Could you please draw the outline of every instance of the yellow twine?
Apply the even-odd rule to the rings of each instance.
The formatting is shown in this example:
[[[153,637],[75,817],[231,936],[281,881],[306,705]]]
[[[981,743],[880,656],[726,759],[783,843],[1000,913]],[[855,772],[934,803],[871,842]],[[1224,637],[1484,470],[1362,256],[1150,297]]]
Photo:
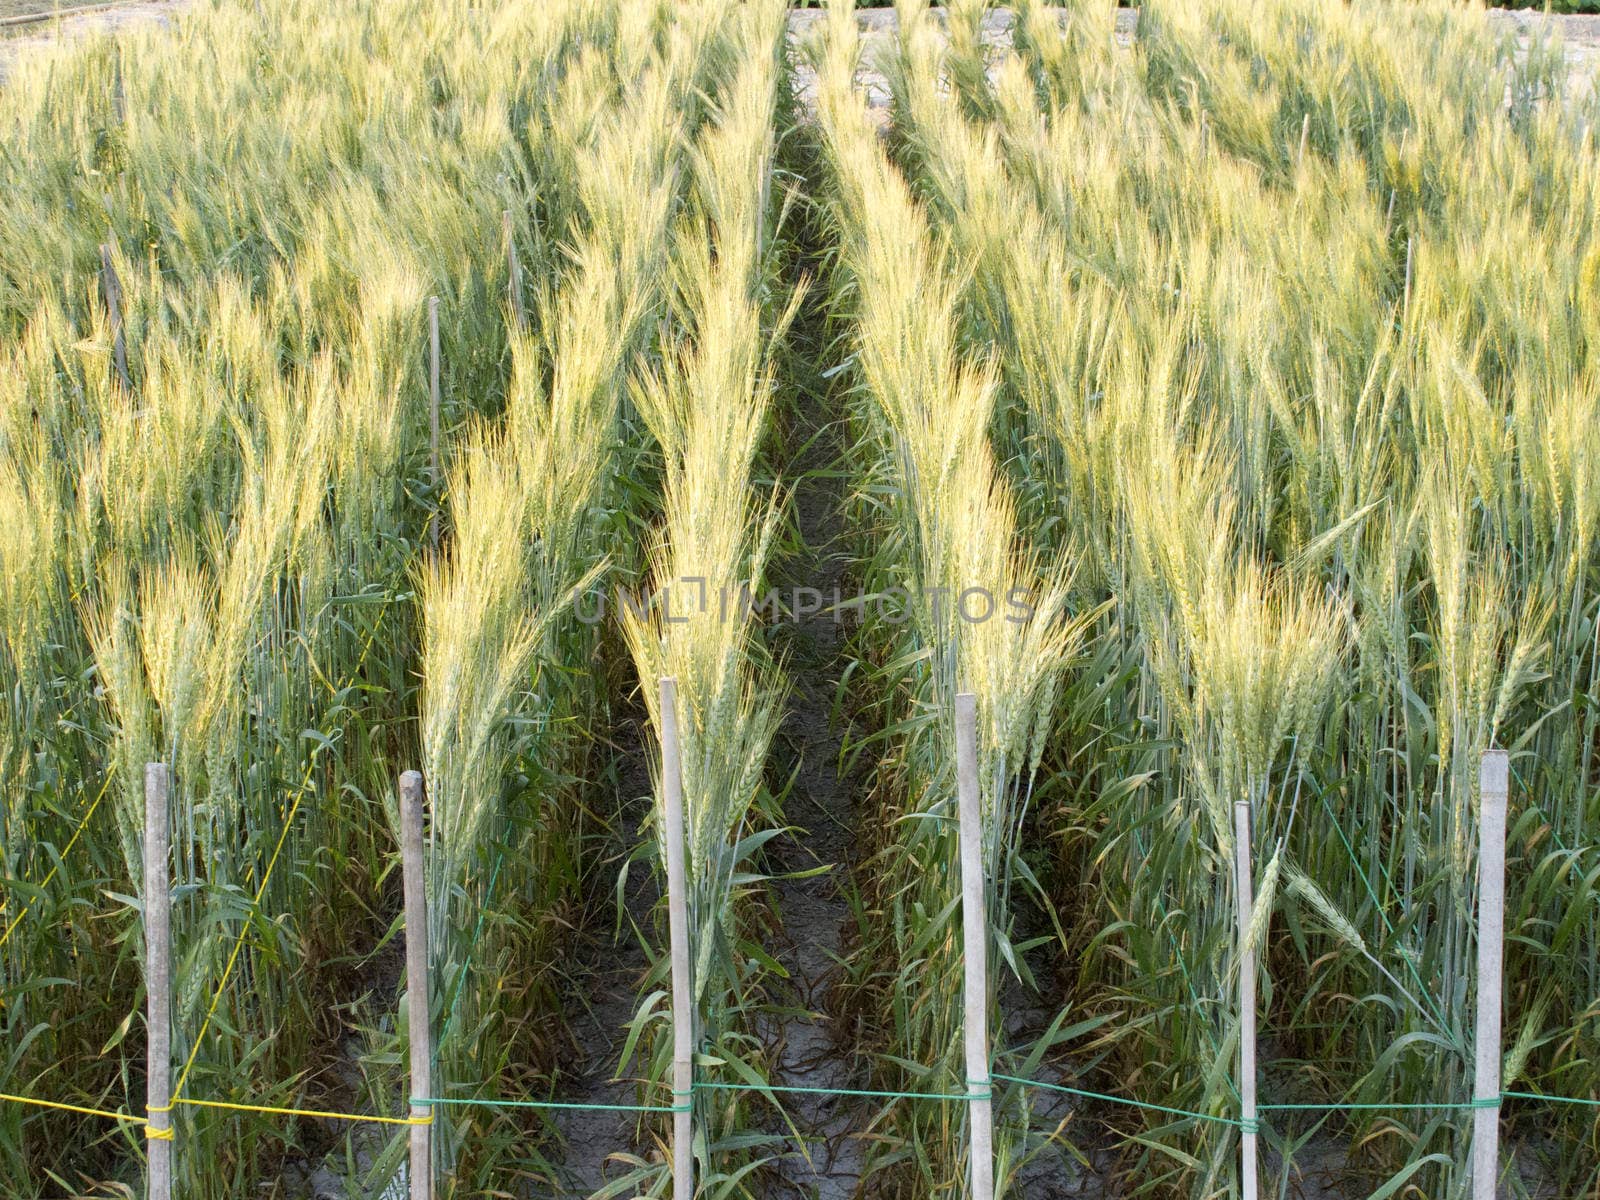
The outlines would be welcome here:
[[[60,1102],[42,1100],[19,1095],[0,1093],[0,1101],[9,1102],[136,1124],[146,1124],[145,1118],[122,1112],[106,1110]]]
[[[426,1126],[433,1124],[432,1110],[424,1117],[397,1118],[181,1098],[181,1094],[248,934],[249,924],[247,919],[233,948],[199,1034],[179,1076],[172,1100],[167,1105],[147,1107],[147,1113],[171,1113],[177,1104],[227,1110],[389,1125]],[[78,1114],[142,1126],[148,1141],[175,1141],[175,1129],[154,1127],[148,1117],[0,1092],[0,1101]],[[253,900],[258,909],[316,767],[314,756],[308,764],[299,789],[287,813],[283,828]],[[102,787],[39,888],[47,887],[59,871],[60,863],[72,849],[108,792],[115,772],[108,772]],[[368,637],[350,678],[361,672],[384,614],[394,597],[389,595]],[[1,948],[33,906],[35,896],[0,934]]]
[[[249,933],[250,919],[246,918],[227,961],[221,979],[209,1005],[207,1014],[174,1088],[174,1104],[181,1093],[194,1064]],[[253,901],[253,908],[258,910],[309,784],[314,765],[314,760],[308,766],[301,786],[287,812],[282,830]]]
[[[344,1121],[355,1123],[372,1123],[392,1125],[423,1126],[432,1124],[433,1119],[431,1111],[426,1117],[393,1117],[355,1114],[318,1110],[308,1110],[284,1107],[182,1098],[174,1100],[174,1104],[225,1110]]]
[[[173,1103],[178,1103],[241,952],[250,929],[250,921],[248,917],[243,923],[211,1001],[205,1018],[173,1090]],[[310,786],[316,760],[313,750],[297,792],[287,812],[280,835],[255,895],[252,908],[258,910],[307,790]],[[346,685],[358,675],[364,665],[384,616],[394,597],[392,591],[386,598],[355,666],[346,681]]]
[[[432,1111],[423,1117],[390,1117],[196,1099],[180,1098],[164,1106],[147,1106],[147,1114],[170,1114],[176,1105],[311,1118],[338,1120],[356,1123],[373,1123],[393,1125],[424,1126],[433,1124]],[[156,1127],[150,1119],[125,1112],[108,1110],[11,1094],[0,1093],[0,1100],[143,1126],[148,1140],[175,1141],[175,1129]]]
[[[46,889],[56,876],[60,868],[61,861],[65,859],[81,836],[95,812],[109,791],[113,776],[109,771],[99,793],[91,804],[53,866],[39,885],[40,892]],[[22,909],[0,935],[0,947],[4,946],[16,928],[27,915],[39,897],[35,896],[29,899]]]

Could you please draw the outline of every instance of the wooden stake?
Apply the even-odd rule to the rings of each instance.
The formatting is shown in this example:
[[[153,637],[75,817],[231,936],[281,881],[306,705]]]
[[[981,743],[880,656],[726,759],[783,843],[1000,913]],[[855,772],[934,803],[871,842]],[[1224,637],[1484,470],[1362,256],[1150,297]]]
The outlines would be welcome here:
[[[402,837],[402,852],[411,1096],[423,1099],[432,1096],[430,1015],[429,1008],[427,906],[423,843],[423,776],[417,771],[405,771],[399,778]],[[411,1200],[431,1200],[431,1125],[415,1124],[410,1127],[410,1161],[409,1180]],[[431,1116],[432,1106],[413,1103],[410,1108],[410,1116],[418,1121]]]
[[[1403,306],[1403,316],[1409,316],[1410,297],[1412,290],[1414,243],[1414,235],[1408,235],[1405,271]]]
[[[691,1100],[694,1040],[685,860],[685,830],[675,678],[665,677],[660,680],[660,708],[666,855],[667,862],[673,1031],[674,1040],[673,1102],[680,1109],[674,1113],[673,1160],[673,1200],[691,1200],[694,1194],[694,1173]]]
[[[113,263],[110,243],[103,243],[100,247],[102,292],[113,336],[114,364],[125,390],[132,391],[127,368],[125,338],[122,312],[120,283]]]
[[[1251,857],[1251,807],[1249,801],[1240,800],[1234,806],[1236,883],[1240,956],[1239,999],[1240,1021],[1241,1175],[1241,1200],[1258,1200],[1256,1061],[1256,952],[1249,942],[1249,931],[1253,918],[1253,891]]]
[[[969,692],[955,696],[955,709],[964,957],[964,1034],[969,1116],[971,1200],[993,1200],[993,1148],[988,1041],[987,925],[976,729],[976,698]]]
[[[171,1029],[171,951],[169,783],[167,767],[161,763],[148,763],[145,768],[144,907],[147,956],[147,1100],[148,1200],[170,1200],[172,1193]]]
[[[1494,1200],[1499,1169],[1499,1101],[1501,1086],[1502,981],[1504,902],[1504,864],[1509,774],[1507,753],[1491,749],[1483,754],[1480,766],[1478,945],[1474,1099],[1481,1106],[1474,1109],[1472,1156],[1473,1200]]]
[[[1303,167],[1307,153],[1311,116],[1309,112],[1304,114],[1298,152],[1297,165]]]
[[[508,259],[508,289],[518,330],[526,328],[526,317],[523,304],[520,266],[515,244],[513,219],[509,210],[503,210],[502,220]]]
[[[0,29],[52,22],[64,18],[101,12],[112,6],[102,0],[102,2],[61,8],[51,8],[36,12],[4,16],[0,16]]]
[[[125,102],[124,85],[121,61],[121,51],[119,43],[113,65],[113,78],[111,88],[111,106],[114,123],[120,128],[125,124]]]
[[[430,355],[430,464],[431,482],[437,496],[440,485],[440,415],[441,401],[440,378],[440,341],[438,317],[439,302],[437,297],[429,297],[428,304]],[[439,539],[439,523],[437,515],[431,524],[431,535],[433,547],[437,551]]]

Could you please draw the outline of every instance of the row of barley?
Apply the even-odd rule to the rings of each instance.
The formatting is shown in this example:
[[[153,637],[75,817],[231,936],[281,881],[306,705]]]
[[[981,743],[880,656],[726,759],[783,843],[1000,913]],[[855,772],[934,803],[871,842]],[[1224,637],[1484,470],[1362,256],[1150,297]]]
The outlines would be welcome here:
[[[754,933],[763,877],[763,846],[782,831],[782,814],[767,766],[783,711],[784,684],[750,599],[764,593],[782,511],[780,485],[764,478],[774,398],[777,348],[797,301],[778,278],[784,257],[784,194],[774,180],[780,116],[786,109],[785,8],[773,0],[739,8],[730,41],[729,84],[689,155],[689,198],[671,233],[668,266],[670,327],[659,367],[640,381],[632,396],[662,458],[662,518],[648,541],[650,610],[623,612],[623,627],[656,744],[670,715],[678,731],[685,812],[686,916],[695,1055],[733,1082],[760,1083],[771,1071],[756,1019],[770,960]],[[646,980],[635,1027],[656,1032],[639,1051],[653,1097],[692,1103],[698,1187],[709,1193],[739,1186],[775,1149],[759,1132],[760,1113],[743,1094],[711,1092],[687,1099],[673,1095],[673,1043],[667,1003],[667,956]],[[665,868],[665,782],[656,770],[653,827],[660,867]],[[664,1185],[664,1166],[647,1165],[616,1181],[637,1189]],[[674,680],[674,713],[664,713],[660,679]],[[667,928],[665,897],[657,913],[661,931]]]
[[[495,11],[422,3],[254,8],[220,0],[186,15],[177,31],[64,47],[21,65],[0,97],[7,132],[0,480],[5,493],[3,766],[7,937],[1,961],[9,1046],[3,1091],[115,1109],[141,1094],[139,896],[143,761],[167,761],[175,781],[175,1051],[185,1097],[390,1113],[403,1108],[391,977],[353,976],[352,965],[394,933],[393,778],[421,764],[434,784],[429,864],[440,1078],[465,1097],[540,1090],[562,1047],[536,1019],[557,1004],[549,959],[593,871],[576,780],[605,736],[606,668],[586,673],[599,634],[571,616],[574,591],[638,568],[630,529],[655,511],[652,448],[627,392],[668,301],[661,279],[689,171],[685,148],[732,76],[749,37],[726,4],[523,3]],[[236,1195],[331,1144],[316,1122],[179,1107],[179,1185],[187,1196]],[[48,1110],[8,1104],[0,1114],[7,1195],[134,1177],[144,1139]],[[487,1117],[441,1120],[440,1174],[469,1191],[549,1146],[535,1123]],[[349,1157],[360,1187],[381,1188],[403,1147],[358,1138]],[[430,415],[428,297],[438,298],[441,411]]]
[[[1063,1021],[1081,1022],[1072,1074],[1133,1083],[1134,1098],[1236,1116],[1231,800],[1253,802],[1270,1048],[1262,1078],[1269,1102],[1400,1105],[1268,1121],[1273,1173],[1289,1181],[1306,1139],[1335,1138],[1372,1175],[1374,1192],[1458,1195],[1466,1185],[1475,890],[1476,758],[1491,743],[1514,752],[1506,1088],[1592,1098],[1594,937],[1595,487],[1592,244],[1592,100],[1568,96],[1560,56],[1536,44],[1525,57],[1444,9],[1284,5],[1265,15],[1221,0],[1203,6],[1147,5],[1133,50],[1115,49],[1109,7],[1018,8],[1014,54],[986,55],[978,34],[982,5],[952,5],[950,38],[934,40],[917,5],[906,5],[889,73],[895,154],[963,268],[955,310],[968,351],[993,356],[1003,392],[990,432],[1043,542],[1079,564],[1071,605],[1096,617],[1094,651],[1065,692],[1045,837],[1059,838],[1054,904],[1062,927]],[[1106,1111],[1148,1193],[1213,1195],[1235,1187],[1235,1135],[1222,1123]],[[1562,1195],[1594,1187],[1596,1125],[1585,1106],[1507,1101],[1505,1128]]]
[[[1048,561],[1020,521],[1017,499],[989,440],[1000,392],[990,363],[967,347],[960,328],[961,270],[881,145],[855,82],[860,40],[847,5],[834,6],[816,47],[818,136],[824,165],[826,213],[838,245],[834,297],[850,317],[852,498],[864,591],[904,598],[905,620],[865,626],[860,645],[884,745],[872,780],[882,815],[874,819],[862,904],[872,915],[851,970],[884,1032],[878,1083],[890,1089],[949,1096],[967,1089],[962,1044],[960,921],[955,819],[955,696],[968,691],[976,697],[989,926],[1005,968],[1032,982],[1014,919],[1013,895],[1037,886],[1020,852],[1059,689],[1085,623],[1066,612],[1071,567]],[[966,1105],[908,1099],[873,1122],[882,1149],[868,1166],[877,1186],[905,1195],[945,1194],[966,1178]],[[1023,1126],[1002,1111],[997,1140],[996,1184],[1004,1190],[1025,1153]],[[1004,1031],[995,1005],[993,1032]]]

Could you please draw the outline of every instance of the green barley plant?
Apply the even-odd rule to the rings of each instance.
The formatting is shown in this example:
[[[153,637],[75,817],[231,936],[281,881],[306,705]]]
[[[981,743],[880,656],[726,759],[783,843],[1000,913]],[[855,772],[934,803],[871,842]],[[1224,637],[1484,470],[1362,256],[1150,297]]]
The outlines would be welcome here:
[[[484,984],[504,955],[493,935],[479,943],[480,908],[492,901],[478,882],[490,878],[538,911],[554,909],[582,880],[563,877],[563,864],[579,855],[581,829],[562,809],[564,782],[556,765],[582,766],[570,727],[592,728],[605,697],[594,690],[600,679],[567,668],[595,654],[594,631],[575,611],[582,594],[612,585],[631,562],[620,517],[648,491],[639,483],[645,449],[632,440],[624,398],[666,299],[659,282],[680,170],[678,159],[693,113],[676,103],[688,80],[703,69],[708,40],[678,29],[659,55],[632,62],[639,70],[571,158],[578,236],[568,255],[572,266],[557,287],[539,289],[534,306],[541,337],[514,337],[512,375],[503,427],[475,433],[465,451],[452,505],[454,536],[448,557],[430,567],[422,582],[423,639],[422,752],[434,804],[429,884],[434,970],[451,999],[436,1052],[445,1093],[493,1099],[504,1091],[509,1014],[481,1002]],[[448,1131],[439,1146],[445,1178],[464,1189],[492,1180],[495,1164],[476,1152],[489,1121],[445,1109]]]
[[[1572,953],[1592,924],[1592,893],[1577,869],[1585,817],[1569,815],[1558,845],[1550,809],[1584,808],[1584,744],[1568,732],[1585,719],[1593,648],[1559,632],[1587,586],[1577,582],[1566,531],[1585,542],[1589,468],[1571,457],[1564,419],[1585,402],[1580,307],[1561,309],[1532,280],[1575,278],[1587,239],[1569,217],[1569,198],[1588,194],[1589,168],[1574,148],[1583,102],[1538,51],[1519,61],[1454,13],[1288,7],[1262,22],[1231,5],[1147,8],[1131,53],[1107,53],[1108,14],[1079,6],[1062,31],[1025,7],[1016,54],[981,63],[973,39],[952,38],[948,69],[913,23],[889,67],[898,155],[954,243],[973,265],[962,309],[968,338],[993,348],[1005,393],[996,430],[1030,512],[1065,549],[1084,549],[1083,603],[1111,600],[1094,669],[1141,681],[1118,699],[1094,676],[1067,692],[1067,709],[1101,753],[1066,749],[1056,788],[1083,879],[1059,884],[1064,896],[1106,895],[1106,928],[1068,947],[1081,1006],[1120,1014],[1087,1051],[1118,1059],[1149,1096],[1188,1097],[1188,1106],[1226,1112],[1231,982],[1225,872],[1208,894],[1186,892],[1197,865],[1171,821],[1198,799],[1252,798],[1257,814],[1258,876],[1296,881],[1282,907],[1287,939],[1268,953],[1272,1088],[1309,1088],[1318,1098],[1419,1103],[1420,1115],[1398,1110],[1321,1122],[1349,1136],[1388,1190],[1424,1186],[1430,1194],[1459,1194],[1467,1125],[1445,1100],[1465,1094],[1471,1032],[1475,763],[1486,745],[1505,744],[1539,765],[1521,799],[1529,869],[1537,865],[1521,904],[1530,951],[1562,982],[1535,987],[1517,1015],[1508,1069],[1534,1068],[1568,1028],[1564,1062],[1585,1058],[1582,1003],[1562,1019],[1556,997],[1586,995],[1587,952]],[[1196,1195],[1231,1186],[1224,1140],[1161,1118],[1138,1149],[1144,1190]],[[1553,1106],[1572,1147],[1593,1139],[1585,1113]],[[1586,1187],[1593,1154],[1571,1156],[1545,1169]],[[1269,713],[1246,699],[1275,660]],[[1509,467],[1537,444],[1542,465],[1524,483]],[[1295,707],[1330,690],[1355,697],[1341,708]],[[1119,960],[1137,964],[1126,983],[1096,995]],[[1530,903],[1568,932],[1556,950]],[[1212,799],[1213,854],[1231,839]],[[1549,469],[1569,516],[1551,523]],[[1443,230],[1481,229],[1480,242],[1441,237]],[[1150,894],[1153,871],[1177,894]]]
[[[336,953],[380,940],[390,855],[381,800],[412,759],[405,721],[416,712],[411,581],[419,550],[447,517],[429,467],[425,298],[440,294],[445,435],[506,408],[511,346],[502,210],[510,210],[526,287],[556,252],[528,232],[578,201],[576,189],[545,206],[527,167],[549,135],[542,114],[580,45],[606,51],[606,6],[522,6],[493,22],[423,4],[357,11],[341,26],[313,9],[276,16],[220,4],[185,21],[182,38],[107,40],[46,56],[13,76],[4,107],[26,156],[8,160],[15,218],[54,207],[63,220],[17,242],[7,262],[7,485],[45,522],[6,553],[29,588],[7,600],[7,636],[24,707],[7,711],[7,837],[13,875],[40,877],[76,821],[95,812],[73,852],[86,856],[6,946],[7,995],[36,994],[26,1005],[6,1005],[21,1053],[7,1078],[123,1107],[108,1089],[119,1083],[89,1052],[123,1046],[133,1073],[118,1090],[137,1095],[138,1029],[107,993],[51,1037],[31,978],[84,979],[86,968],[39,970],[46,958],[81,961],[96,943],[125,948],[105,955],[109,979],[126,978],[138,946],[110,926],[89,926],[63,946],[50,928],[99,887],[138,894],[142,760],[165,757],[174,768],[180,1053],[196,1052],[186,1093],[212,1099],[335,1102],[304,1064],[337,1051],[330,1007],[344,985]],[[180,1110],[181,1161],[195,1195],[250,1188],[279,1152],[303,1153],[318,1141],[296,1123]],[[137,1142],[72,1135],[64,1117],[7,1107],[8,1178],[42,1187],[93,1172],[112,1179],[137,1162]],[[96,278],[99,241],[108,241],[121,286],[128,388],[111,369],[113,335]],[[76,131],[94,127],[100,185],[76,178]],[[244,950],[218,999],[218,1019],[204,1021],[236,937]],[[272,887],[252,903],[280,834],[285,836]],[[351,74],[349,47],[363,43],[371,74]],[[55,255],[70,270],[64,286],[37,255]],[[98,218],[84,216],[75,189],[90,188]],[[295,62],[295,73],[259,69],[262,63]],[[293,143],[283,140],[286,112],[297,118]]]
[[[693,149],[691,199],[671,238],[674,335],[659,370],[645,377],[634,391],[635,404],[663,457],[663,512],[650,549],[649,604],[620,614],[645,704],[659,735],[659,679],[676,678],[686,817],[688,903],[697,1044],[731,1081],[760,1081],[769,1071],[755,1020],[766,954],[750,943],[751,905],[759,902],[759,849],[779,831],[781,815],[768,785],[766,760],[782,714],[783,684],[760,636],[758,612],[779,517],[780,496],[755,484],[775,386],[773,350],[795,308],[776,293],[778,198],[773,179],[779,89],[787,84],[782,55],[784,8],[765,2],[736,18],[729,83]],[[776,1150],[772,1141],[756,1136],[755,1107],[737,1097],[718,1095],[695,1104],[705,1139],[700,1171],[706,1186],[748,1189],[751,1167]],[[658,1018],[652,1046],[640,1049],[659,1096],[670,1080],[671,1030]],[[666,1177],[646,1167],[633,1186],[659,1189]],[[643,1030],[656,1005],[647,995],[634,1025]],[[659,970],[645,984],[660,987]]]
[[[849,5],[832,7],[817,59],[818,115],[842,267],[835,291],[852,303],[862,449],[858,502],[871,556],[863,569],[871,592],[903,596],[907,612],[868,651],[887,703],[894,750],[880,765],[876,785],[887,831],[874,855],[871,899],[883,912],[860,968],[885,960],[894,964],[880,1001],[887,1030],[886,1083],[942,1094],[961,1089],[959,951],[954,935],[957,889],[953,783],[955,693],[970,690],[978,696],[985,863],[991,898],[989,919],[1005,971],[1032,986],[1031,969],[1015,945],[1011,894],[1029,880],[1017,854],[1062,674],[1084,626],[1066,607],[1069,571],[1046,565],[1020,537],[1014,499],[992,456],[989,437],[996,381],[986,362],[961,353],[957,332],[960,279],[922,212],[876,142],[853,82],[858,44]],[[962,1194],[965,1112],[936,1102],[915,1102],[888,1116],[873,1170],[877,1187],[905,1194]],[[1001,1124],[998,1175],[1005,1180],[1020,1157],[1021,1130]],[[970,612],[983,596],[988,611]]]

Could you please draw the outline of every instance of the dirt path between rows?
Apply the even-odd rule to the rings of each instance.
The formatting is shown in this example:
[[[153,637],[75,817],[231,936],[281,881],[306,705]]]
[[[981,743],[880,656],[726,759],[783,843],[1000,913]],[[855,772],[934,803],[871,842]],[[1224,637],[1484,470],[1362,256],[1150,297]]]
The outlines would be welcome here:
[[[781,936],[774,955],[789,975],[786,1015],[769,1032],[774,1039],[775,1083],[785,1087],[834,1089],[859,1087],[852,1033],[842,1026],[832,994],[847,947],[854,854],[860,820],[861,780],[842,772],[844,710],[834,721],[835,698],[848,661],[845,628],[830,598],[846,593],[845,510],[848,482],[839,470],[844,436],[838,397],[830,394],[822,375],[826,345],[821,308],[825,288],[813,286],[792,340],[786,391],[797,399],[784,415],[785,445],[802,449],[779,469],[793,491],[793,515],[800,550],[779,568],[784,589],[813,588],[828,608],[783,626],[780,644],[792,690],[781,736],[784,751],[798,762],[796,779],[785,806],[785,818],[796,830],[777,844],[774,866],[787,874],[773,884]],[[790,1092],[783,1097],[788,1117],[801,1135],[778,1165],[783,1195],[800,1200],[849,1200],[859,1184],[864,1156],[860,1136],[871,1116],[850,1098]]]
[[[621,890],[621,912],[609,905],[600,906],[613,919],[585,934],[577,953],[584,965],[567,995],[564,1014],[578,1058],[557,1082],[557,1095],[562,1102],[626,1106],[641,1103],[640,1080],[626,1073],[621,1058],[649,960],[637,932],[651,930],[651,914],[660,896],[657,881],[647,862],[625,862],[640,841],[642,827],[654,801],[649,765],[655,744],[642,709],[629,714],[617,734],[616,791],[612,808],[619,826],[611,842],[613,859],[597,872],[601,884],[616,879],[626,863],[628,869]],[[633,1112],[557,1110],[554,1123],[564,1143],[557,1155],[563,1167],[555,1195],[562,1197],[586,1197],[603,1189],[609,1180],[627,1172],[629,1165],[612,1157],[635,1153],[640,1118]]]

